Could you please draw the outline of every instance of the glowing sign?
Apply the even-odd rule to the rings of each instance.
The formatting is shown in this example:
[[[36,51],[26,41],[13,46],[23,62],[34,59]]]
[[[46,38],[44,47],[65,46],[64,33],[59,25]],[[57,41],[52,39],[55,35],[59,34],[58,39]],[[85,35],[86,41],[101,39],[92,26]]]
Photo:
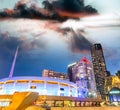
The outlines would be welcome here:
[[[120,94],[120,91],[111,91],[108,93],[113,94]]]

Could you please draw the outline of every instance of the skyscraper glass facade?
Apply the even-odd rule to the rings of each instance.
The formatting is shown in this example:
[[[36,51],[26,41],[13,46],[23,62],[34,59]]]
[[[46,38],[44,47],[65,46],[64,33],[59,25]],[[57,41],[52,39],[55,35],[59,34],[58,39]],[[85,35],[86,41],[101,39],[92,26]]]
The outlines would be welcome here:
[[[97,91],[100,93],[102,98],[104,99],[105,97],[104,89],[105,83],[105,79],[107,75],[107,71],[104,57],[102,48],[101,44],[94,44],[91,48],[91,53],[93,66],[95,77]]]

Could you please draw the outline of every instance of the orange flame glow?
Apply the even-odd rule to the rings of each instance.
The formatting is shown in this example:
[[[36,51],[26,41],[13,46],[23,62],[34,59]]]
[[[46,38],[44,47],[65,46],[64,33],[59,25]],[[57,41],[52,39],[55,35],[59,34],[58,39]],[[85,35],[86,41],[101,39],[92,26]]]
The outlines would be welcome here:
[[[59,15],[59,16],[64,17],[77,18],[79,18],[89,16],[95,15],[96,14],[91,14],[84,12],[75,13],[62,10],[56,10]]]

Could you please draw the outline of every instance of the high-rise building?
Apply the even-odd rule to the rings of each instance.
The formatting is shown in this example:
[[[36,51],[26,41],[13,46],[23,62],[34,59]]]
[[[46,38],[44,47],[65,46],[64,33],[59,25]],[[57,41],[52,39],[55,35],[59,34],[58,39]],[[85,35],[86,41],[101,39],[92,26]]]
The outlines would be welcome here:
[[[76,83],[78,87],[78,93],[79,97],[85,98],[86,97],[95,97],[96,95],[96,88],[94,76],[92,65],[90,61],[85,57],[84,57],[74,65],[72,69],[72,72],[75,77],[74,78]]]
[[[104,89],[105,85],[105,79],[107,75],[108,77],[107,72],[108,74],[106,67],[105,61],[102,48],[101,44],[94,44],[91,48],[91,53],[93,66],[95,77],[97,91],[100,93],[102,98],[105,99],[105,91],[104,93],[105,87]]]
[[[68,65],[68,69],[67,70],[69,79],[71,82],[75,82],[75,76],[72,72],[72,70],[74,66],[75,64],[76,66],[76,62],[73,63]]]

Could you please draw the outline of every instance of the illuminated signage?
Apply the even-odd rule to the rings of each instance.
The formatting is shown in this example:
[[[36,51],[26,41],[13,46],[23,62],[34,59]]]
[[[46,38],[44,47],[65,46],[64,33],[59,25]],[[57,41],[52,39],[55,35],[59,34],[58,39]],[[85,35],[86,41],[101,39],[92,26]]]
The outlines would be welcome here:
[[[120,94],[120,91],[111,91],[108,93],[113,94]]]

